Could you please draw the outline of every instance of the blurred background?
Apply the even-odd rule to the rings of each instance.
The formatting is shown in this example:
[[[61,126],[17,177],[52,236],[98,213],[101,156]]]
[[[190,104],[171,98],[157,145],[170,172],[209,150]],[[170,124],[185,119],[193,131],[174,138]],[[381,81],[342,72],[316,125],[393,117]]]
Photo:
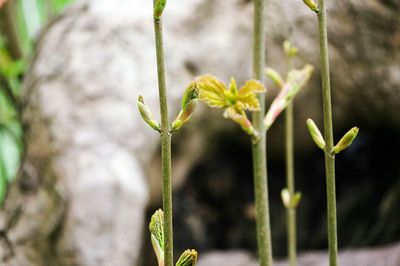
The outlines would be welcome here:
[[[151,1],[63,0],[0,0],[0,203],[0,259],[7,265],[156,265],[147,229],[150,215],[161,206],[159,139],[139,118],[135,105],[137,94],[143,94],[157,115],[158,111]],[[400,119],[398,114],[400,102],[400,5],[396,0],[330,2],[328,9],[335,134],[337,141],[351,126],[359,126],[360,132],[352,146],[338,156],[336,161],[339,249],[374,247],[383,247],[400,242]],[[220,112],[201,107],[183,131],[176,134],[173,141],[174,215],[175,254],[187,248],[195,248],[202,254],[212,251],[244,250],[251,255],[256,255],[255,215],[250,144],[248,137],[234,124],[222,118]],[[300,252],[327,249],[325,172],[323,154],[313,144],[306,131],[305,120],[311,116],[322,129],[322,113],[316,20],[300,0],[271,1],[267,10],[267,63],[284,75],[287,70],[282,48],[283,40],[289,39],[300,48],[295,64],[297,69],[310,62],[316,69],[309,84],[295,100],[295,165],[296,189],[303,194],[298,211],[298,247]],[[182,5],[171,0],[165,14],[167,76],[170,87],[171,118],[178,112],[179,99],[186,85],[197,75],[211,72],[227,82],[234,75],[240,83],[251,76],[251,48],[252,2],[240,0],[223,1],[192,0]],[[268,134],[268,165],[272,235],[275,258],[286,258],[286,213],[279,194],[285,186],[283,128],[283,118],[279,119]],[[278,91],[268,81],[268,105]]]

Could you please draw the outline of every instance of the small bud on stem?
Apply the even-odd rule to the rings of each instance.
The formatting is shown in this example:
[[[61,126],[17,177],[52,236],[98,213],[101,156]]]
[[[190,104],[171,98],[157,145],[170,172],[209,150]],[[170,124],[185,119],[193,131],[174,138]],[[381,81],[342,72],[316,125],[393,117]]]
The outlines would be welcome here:
[[[343,150],[349,147],[357,136],[359,129],[358,127],[354,127],[348,131],[333,148],[332,151],[332,153],[337,154]]]
[[[141,95],[138,97],[137,104],[138,108],[142,118],[148,125],[157,131],[160,132],[161,130],[159,122],[155,120],[153,115],[149,108],[144,102],[144,100],[142,96]]]
[[[313,140],[319,148],[324,149],[326,144],[324,139],[320,131],[317,126],[311,118],[307,119],[307,127],[310,134]]]
[[[296,209],[298,206],[300,202],[301,198],[301,193],[299,192],[297,192],[292,195],[290,193],[288,189],[287,188],[283,188],[281,192],[281,198],[285,208],[290,209]]]
[[[320,11],[318,6],[317,3],[316,3],[312,0],[303,0],[304,3],[313,11],[317,13],[319,13],[319,11]]]
[[[195,110],[198,104],[199,91],[196,80],[190,84],[190,85],[186,90],[182,99],[181,108],[182,108],[180,112],[176,118],[171,124],[171,131],[175,131],[178,130],[184,125],[188,122],[191,116]]]
[[[159,266],[164,266],[164,233],[163,218],[164,220],[163,211],[159,209],[152,215],[151,220],[149,225],[149,229],[151,234],[151,239],[152,245],[158,261]]]
[[[196,264],[198,255],[197,251],[193,249],[191,250],[190,251],[189,249],[184,251],[178,260],[176,264],[176,266],[193,266]]]
[[[154,18],[157,20],[159,20],[161,17],[167,2],[167,0],[157,0],[154,7]]]

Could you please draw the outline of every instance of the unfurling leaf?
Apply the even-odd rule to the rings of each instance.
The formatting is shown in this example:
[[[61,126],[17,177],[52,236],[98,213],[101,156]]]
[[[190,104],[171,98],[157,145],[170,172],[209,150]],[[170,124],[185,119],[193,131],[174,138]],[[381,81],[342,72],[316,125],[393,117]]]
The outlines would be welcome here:
[[[259,103],[256,95],[266,91],[265,87],[258,81],[254,80],[248,80],[238,91],[236,82],[232,77],[230,84],[229,91],[225,84],[215,77],[209,75],[205,75],[196,79],[199,90],[199,99],[207,103],[210,107],[223,108],[228,108],[232,107],[239,113],[246,110],[253,111],[259,110]]]
[[[191,116],[195,110],[197,106],[198,102],[199,91],[198,86],[196,81],[193,81],[186,90],[182,99],[181,108],[182,108],[180,112],[177,117],[171,124],[171,130],[174,131],[178,130],[184,125],[188,122]]]
[[[336,154],[349,147],[357,136],[359,129],[358,127],[354,127],[348,131],[340,140],[334,147],[332,150],[333,153]]]
[[[137,101],[137,105],[142,118],[148,125],[159,132],[161,131],[159,122],[155,120],[153,115],[149,108],[144,102],[144,100],[142,96],[139,96]]]
[[[307,119],[307,127],[310,134],[313,140],[319,148],[324,149],[326,144],[324,139],[320,131],[317,126],[311,118]]]
[[[159,266],[164,266],[164,229],[163,212],[160,208],[152,215],[151,220],[149,225],[149,229],[151,234],[151,240],[154,251],[156,255]]]
[[[157,0],[154,7],[154,18],[158,20],[159,19],[160,19],[165,8],[167,1],[168,0]]]
[[[298,92],[299,92],[300,88],[304,86],[309,79],[313,71],[313,67],[310,65],[306,65],[303,69],[299,70],[291,70],[288,75],[288,78],[283,88],[278,95],[274,100],[271,105],[265,117],[264,121],[267,131],[279,115],[287,106]]]
[[[271,68],[267,68],[265,74],[281,89],[282,89],[285,83],[284,79],[281,76],[277,71]]]
[[[184,251],[178,260],[176,264],[176,266],[193,266],[196,264],[198,255],[197,251],[193,249],[191,250],[190,251],[189,249]]]
[[[316,3],[312,0],[303,0],[304,3],[313,11],[317,13],[319,13],[319,8],[317,4],[318,3]]]

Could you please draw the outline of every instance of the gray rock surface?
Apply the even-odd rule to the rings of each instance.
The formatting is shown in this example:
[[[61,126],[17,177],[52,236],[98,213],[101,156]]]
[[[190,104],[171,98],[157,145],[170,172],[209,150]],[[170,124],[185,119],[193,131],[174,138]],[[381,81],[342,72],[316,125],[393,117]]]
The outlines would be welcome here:
[[[339,254],[339,264],[343,266],[395,266],[400,265],[400,244],[398,243],[390,246],[372,249],[346,250]],[[227,252],[212,252],[201,255],[199,261],[196,265],[201,266],[255,266],[259,263],[250,254],[244,251],[231,251]],[[327,254],[323,252],[308,252],[303,254],[299,254],[298,263],[299,266],[324,266],[329,264]],[[273,263],[276,266],[286,266],[288,261],[277,261]]]
[[[155,113],[158,113],[154,43],[151,15],[151,1],[111,0],[80,0],[73,5],[44,32],[38,43],[36,56],[25,81],[23,114],[26,131],[27,152],[21,175],[11,188],[4,208],[0,215],[0,259],[5,266],[62,265],[119,265],[134,265],[138,259],[143,228],[144,211],[150,195],[146,173],[157,145],[157,135],[142,122],[136,110],[135,102],[138,94],[142,94]],[[341,1],[329,2],[332,70],[337,121],[352,120],[349,110],[373,122],[384,116],[387,122],[400,129],[400,122],[396,107],[399,103],[400,73],[398,64],[400,53],[399,6],[393,1]],[[233,75],[241,82],[251,76],[251,52],[252,6],[249,1],[238,0],[233,1],[191,0],[187,1],[169,1],[165,14],[165,45],[171,117],[177,114],[178,101],[187,84],[198,74],[212,73],[227,81]],[[270,0],[268,6],[268,41],[267,46],[268,64],[282,71],[284,67],[280,43],[291,33],[291,39],[300,47],[301,55],[298,63],[312,62],[317,69],[310,86],[298,96],[300,122],[310,115],[318,120],[319,104],[318,42],[314,15],[299,1]],[[193,159],[178,160],[176,179],[183,176]],[[152,194],[159,195],[159,178],[150,178]],[[202,147],[202,136],[195,135],[197,147]],[[209,130],[210,134],[225,124],[218,123]],[[299,125],[300,136],[306,136],[304,127]]]

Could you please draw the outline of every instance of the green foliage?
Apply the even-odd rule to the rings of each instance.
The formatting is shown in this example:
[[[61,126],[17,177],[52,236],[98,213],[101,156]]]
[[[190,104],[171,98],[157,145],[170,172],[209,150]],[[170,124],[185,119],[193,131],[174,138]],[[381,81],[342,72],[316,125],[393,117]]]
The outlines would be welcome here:
[[[0,38],[0,120],[0,204],[4,197],[9,180],[10,182],[18,171],[22,150],[22,128],[20,123],[15,99],[20,86],[20,80],[19,78],[24,69],[24,63],[20,60],[17,61],[13,60],[5,45],[6,43],[4,38]]]
[[[45,25],[52,15],[57,14],[68,4],[74,0],[56,0],[50,1],[38,0],[34,1],[34,9],[28,7],[23,0],[13,0],[12,16],[14,21],[17,38],[18,43],[8,44],[6,36],[0,32],[0,205],[3,200],[7,189],[8,184],[16,175],[18,171],[23,151],[22,137],[23,133],[18,108],[18,103],[22,77],[32,53],[34,42],[40,29]],[[17,59],[13,58],[9,50],[9,45],[18,45],[22,50],[23,58]]]

